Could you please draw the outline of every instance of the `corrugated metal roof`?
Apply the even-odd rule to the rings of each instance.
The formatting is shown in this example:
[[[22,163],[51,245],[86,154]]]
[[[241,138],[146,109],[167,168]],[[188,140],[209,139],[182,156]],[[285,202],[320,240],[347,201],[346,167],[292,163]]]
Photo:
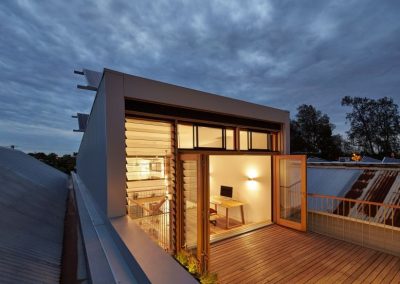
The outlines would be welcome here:
[[[350,199],[360,200],[391,205],[400,205],[400,170],[391,168],[384,169],[380,168],[362,168],[358,169],[350,167],[346,168],[336,168],[319,165],[319,167],[314,166],[307,169],[307,177],[308,193],[336,196],[343,197]],[[367,206],[354,206],[354,203],[352,209],[341,213],[345,216],[356,216],[358,214],[365,214],[365,219],[371,212],[372,221],[379,223],[394,224],[394,226],[400,227],[400,210],[394,210],[390,213],[394,215],[387,216],[387,213],[382,206],[378,211],[378,207],[372,206],[371,209]],[[309,209],[314,209],[315,204],[311,202],[307,205]],[[341,206],[340,202],[337,208],[346,208]]]
[[[363,171],[359,169],[355,169],[351,168],[347,169],[340,168],[318,167],[307,167],[307,189],[309,193],[328,195],[335,196],[343,197],[353,184],[356,181]]]
[[[317,157],[309,157],[308,159],[307,157],[307,162],[326,162],[327,160]]]
[[[66,185],[67,179],[66,175],[19,151],[0,147],[0,256],[0,277],[1,283],[54,283],[59,282],[63,240],[64,216],[66,208],[67,189]]]
[[[380,163],[381,161],[377,159],[367,156],[363,156],[361,160],[361,162],[376,163]]]
[[[389,164],[400,164],[400,159],[393,158],[389,157],[384,157],[382,161],[382,163]]]

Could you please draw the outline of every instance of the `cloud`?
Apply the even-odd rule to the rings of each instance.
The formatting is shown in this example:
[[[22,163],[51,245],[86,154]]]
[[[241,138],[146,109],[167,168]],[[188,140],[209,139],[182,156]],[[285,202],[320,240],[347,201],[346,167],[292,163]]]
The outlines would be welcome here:
[[[94,95],[74,88],[81,78],[73,74],[73,69],[88,68],[100,70],[105,67],[154,79],[290,110],[294,115],[299,104],[312,104],[329,115],[337,126],[337,131],[343,133],[347,127],[344,122],[347,109],[340,106],[340,99],[346,95],[374,97],[392,96],[399,105],[400,73],[400,37],[399,3],[395,1],[350,0],[322,1],[188,1],[110,1],[106,0],[78,1],[4,1],[0,2],[0,145],[16,144],[28,150],[68,152],[77,151],[82,136],[72,132],[77,123],[70,116],[77,112],[89,112]]]

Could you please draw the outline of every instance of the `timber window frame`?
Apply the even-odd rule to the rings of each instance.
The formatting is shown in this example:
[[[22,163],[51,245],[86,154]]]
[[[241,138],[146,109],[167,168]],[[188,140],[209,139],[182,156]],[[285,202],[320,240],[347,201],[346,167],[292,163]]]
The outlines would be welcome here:
[[[256,130],[250,129],[239,129],[239,151],[246,151],[261,152],[259,151],[266,152],[264,151],[271,152],[280,152],[280,147],[278,141],[279,132],[265,131]],[[256,142],[255,141],[255,135],[256,136],[265,135],[265,147],[255,146]]]
[[[193,133],[192,138],[193,142],[191,143],[189,142],[181,143],[187,145],[192,143],[193,147],[187,147],[185,146],[181,147],[178,143],[178,149],[185,150],[205,150],[228,151],[232,151],[236,150],[237,146],[235,142],[236,135],[234,127],[229,127],[212,125],[199,123],[190,123],[180,122],[177,124],[178,134],[178,138],[179,144],[182,137],[180,133],[179,129],[183,127],[191,126]],[[204,145],[202,140],[204,137],[204,131],[202,134],[202,130],[221,130],[220,140],[221,138],[221,147],[215,146],[211,146],[209,147]],[[228,131],[231,135],[229,139],[231,141],[227,141],[227,133]]]

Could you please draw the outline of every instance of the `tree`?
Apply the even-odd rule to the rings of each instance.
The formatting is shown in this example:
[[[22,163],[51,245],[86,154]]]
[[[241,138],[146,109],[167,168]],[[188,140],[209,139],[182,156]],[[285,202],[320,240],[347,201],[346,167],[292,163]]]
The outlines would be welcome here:
[[[399,151],[400,139],[399,141],[400,129],[400,118],[397,104],[394,103],[392,98],[384,97],[376,101],[376,123],[377,137],[375,142],[378,148],[379,153],[389,156],[393,153]]]
[[[352,107],[351,112],[347,113],[346,120],[350,122],[350,129],[347,133],[350,141],[355,148],[364,153],[373,156],[391,155],[391,153],[399,151],[399,147],[400,143],[399,139],[400,131],[400,125],[399,127],[400,118],[398,110],[398,106],[394,103],[392,98],[385,97],[377,100],[366,98],[345,96],[342,100],[342,106],[348,106]]]
[[[303,104],[297,108],[298,112],[295,119],[291,121],[291,150],[294,152],[301,152],[319,156],[326,159],[332,160],[338,158],[342,152],[342,148],[343,140],[340,135],[333,135],[332,133],[335,126],[331,123],[329,118],[326,114],[322,114],[321,111],[317,110],[311,105],[307,105]]]
[[[37,153],[30,153],[28,154],[43,162],[55,168],[68,174],[72,171],[73,171],[75,167],[76,158],[76,154],[75,152],[72,156],[67,154],[60,157],[57,154],[53,153],[47,154],[41,152]]]

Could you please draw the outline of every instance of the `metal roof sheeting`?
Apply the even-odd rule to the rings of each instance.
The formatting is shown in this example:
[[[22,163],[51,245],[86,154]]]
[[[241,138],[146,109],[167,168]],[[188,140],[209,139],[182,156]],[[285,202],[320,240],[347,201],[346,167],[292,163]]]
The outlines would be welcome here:
[[[307,157],[307,162],[327,162],[327,160],[317,157],[309,157],[308,159]]]
[[[393,158],[389,157],[384,157],[382,161],[382,163],[387,164],[400,164],[400,159]]]
[[[361,162],[372,163],[380,163],[381,161],[377,159],[367,156],[363,156],[361,160]]]
[[[308,192],[316,194],[344,197],[349,199],[360,200],[390,205],[400,205],[400,170],[388,166],[387,168],[377,168],[371,165],[367,167],[365,165],[361,168],[341,168],[319,165],[318,167],[314,165],[307,169],[307,178]],[[385,207],[381,207],[378,211],[376,207],[372,207],[372,219],[368,218],[369,207],[365,207],[358,205],[352,209],[344,212],[344,216],[355,216],[357,219],[360,214],[374,222],[385,224],[392,223],[395,227],[400,227],[400,210],[391,211],[393,215],[388,217]],[[309,198],[308,209],[313,210],[320,205]]]
[[[63,239],[64,217],[66,208],[67,190],[67,176],[55,169],[42,163],[34,158],[18,151],[0,147],[0,256],[0,277],[1,283],[59,283]]]
[[[309,193],[328,195],[335,196],[344,197],[347,191],[351,188],[352,184],[356,181],[363,171],[359,169],[343,169],[323,167],[307,167],[307,189]]]

